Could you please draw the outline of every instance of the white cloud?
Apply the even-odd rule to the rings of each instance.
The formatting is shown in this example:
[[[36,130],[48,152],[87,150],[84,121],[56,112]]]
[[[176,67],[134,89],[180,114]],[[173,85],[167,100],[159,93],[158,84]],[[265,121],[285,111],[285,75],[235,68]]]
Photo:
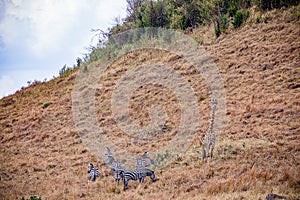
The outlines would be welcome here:
[[[0,97],[6,96],[13,93],[11,92],[14,91],[15,91],[16,87],[15,81],[9,76],[5,75],[0,77]]]
[[[62,49],[66,48],[65,41],[74,39],[74,43],[78,42],[84,36],[80,33],[90,34],[90,28],[106,28],[113,18],[119,15],[124,16],[126,7],[125,0],[121,1],[101,0],[103,1],[95,0],[63,0],[43,0],[45,1],[30,0],[24,1],[20,0],[16,1],[16,0],[6,4],[6,15],[0,24],[0,28],[5,45],[20,45],[20,43],[14,44],[16,42],[20,42],[19,38],[23,38],[22,44],[28,47],[28,49],[38,57],[42,57],[47,54],[59,51]],[[83,42],[87,42],[86,38]]]
[[[126,13],[126,0],[31,0],[0,0],[0,59],[0,75],[7,75],[9,70],[34,70],[58,72],[61,67],[65,64],[71,66],[76,62],[76,58],[82,56],[82,53],[86,53],[85,47],[89,46],[93,34],[89,30],[98,28],[105,30],[113,24],[113,19],[118,16],[125,17]],[[20,79],[25,79],[30,80],[32,79],[21,75],[21,77],[12,77],[13,80]],[[39,80],[46,78],[45,77],[35,77]]]

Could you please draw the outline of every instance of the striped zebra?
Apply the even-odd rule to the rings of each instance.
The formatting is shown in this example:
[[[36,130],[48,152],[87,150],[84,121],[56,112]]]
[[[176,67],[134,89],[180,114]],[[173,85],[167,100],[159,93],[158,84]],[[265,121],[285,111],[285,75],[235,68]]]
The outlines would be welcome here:
[[[89,163],[88,166],[88,170],[89,176],[91,181],[95,181],[97,177],[99,177],[100,174],[99,173],[98,168],[94,168],[93,164],[91,163]]]
[[[105,164],[110,164],[110,165],[115,161],[114,156],[111,152],[109,148],[107,147],[105,147],[105,153],[106,157]]]
[[[105,153],[106,157],[105,162],[106,165],[110,165],[110,167],[112,171],[112,173],[115,179],[115,181],[119,183],[120,180],[123,179],[123,175],[122,175],[125,170],[126,172],[126,168],[122,166],[121,165],[119,161],[115,160],[114,156],[111,151],[108,147],[105,147]]]
[[[142,184],[144,181],[145,177],[149,176],[154,183],[156,180],[155,176],[154,171],[153,171],[149,169],[136,169],[134,170],[124,171],[123,173],[124,185],[124,189],[125,191],[128,187],[128,184],[129,180],[139,180]]]
[[[114,161],[111,166],[111,169],[112,171],[116,182],[119,184],[119,182],[122,178],[123,180],[123,175],[125,171],[127,171],[125,167],[121,166],[121,165],[118,161]]]

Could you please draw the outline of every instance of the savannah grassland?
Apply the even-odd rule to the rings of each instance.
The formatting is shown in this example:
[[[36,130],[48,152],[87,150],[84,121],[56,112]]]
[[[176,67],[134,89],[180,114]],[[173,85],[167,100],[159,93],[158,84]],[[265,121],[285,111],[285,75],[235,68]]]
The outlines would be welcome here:
[[[77,70],[65,77],[59,77],[47,82],[37,83],[0,100],[0,139],[1,143],[0,154],[0,199],[15,199],[28,198],[32,195],[40,196],[44,199],[265,199],[266,194],[273,192],[294,199],[300,199],[300,45],[300,21],[294,16],[299,6],[290,9],[274,10],[268,13],[269,17],[267,22],[255,23],[255,16],[251,16],[249,22],[239,29],[229,31],[215,40],[212,27],[200,27],[189,35],[199,40],[213,57],[220,71],[226,89],[227,117],[226,125],[218,139],[214,157],[207,162],[201,162],[200,147],[197,137],[184,157],[178,159],[166,168],[155,170],[158,181],[153,183],[147,178],[144,184],[129,181],[129,189],[124,192],[121,184],[115,183],[109,168],[100,162],[97,156],[88,151],[77,134],[72,117],[72,103],[71,94]],[[208,89],[204,81],[191,65],[179,56],[164,52],[154,51],[136,51],[128,54],[113,63],[100,79],[100,89],[96,91],[97,113],[98,121],[107,133],[111,133],[110,138],[122,144],[128,139],[116,126],[109,110],[111,94],[117,80],[128,70],[142,64],[160,61],[174,67],[178,71],[190,82],[198,98],[201,116],[199,138],[203,137],[208,127],[210,114]],[[147,124],[149,117],[146,111],[149,106],[158,103],[164,107],[169,116],[167,123],[171,129],[176,129],[180,119],[180,111],[178,103],[172,92],[155,85],[147,85],[135,91],[130,101],[130,115],[141,125]],[[93,182],[88,181],[87,165],[90,161],[99,167],[100,178]],[[153,142],[150,146],[141,148],[133,143],[129,148],[130,151],[136,152],[151,151],[161,145]]]

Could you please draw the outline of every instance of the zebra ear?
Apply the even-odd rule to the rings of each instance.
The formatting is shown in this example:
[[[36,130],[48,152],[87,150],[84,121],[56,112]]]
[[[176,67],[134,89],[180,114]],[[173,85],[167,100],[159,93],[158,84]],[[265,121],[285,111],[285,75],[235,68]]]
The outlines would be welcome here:
[[[106,156],[112,156],[113,158],[113,155],[108,147],[105,147],[105,152]]]
[[[218,103],[217,99],[212,99],[211,102],[212,105],[217,105]]]
[[[145,158],[149,158],[150,157],[149,152],[145,152],[142,157]]]

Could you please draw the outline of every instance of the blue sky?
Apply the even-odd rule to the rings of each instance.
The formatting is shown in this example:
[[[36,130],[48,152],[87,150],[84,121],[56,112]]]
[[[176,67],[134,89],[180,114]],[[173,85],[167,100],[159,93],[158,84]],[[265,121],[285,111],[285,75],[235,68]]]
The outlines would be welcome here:
[[[58,75],[59,70],[65,65],[72,67],[76,62],[76,57],[83,57],[83,53],[87,53],[86,47],[90,46],[93,34],[90,30],[99,28],[105,31],[115,23],[113,18],[117,17],[124,18],[126,15],[126,0],[0,0],[0,98],[7,95],[12,94],[23,86],[27,86],[27,81],[50,79]]]

